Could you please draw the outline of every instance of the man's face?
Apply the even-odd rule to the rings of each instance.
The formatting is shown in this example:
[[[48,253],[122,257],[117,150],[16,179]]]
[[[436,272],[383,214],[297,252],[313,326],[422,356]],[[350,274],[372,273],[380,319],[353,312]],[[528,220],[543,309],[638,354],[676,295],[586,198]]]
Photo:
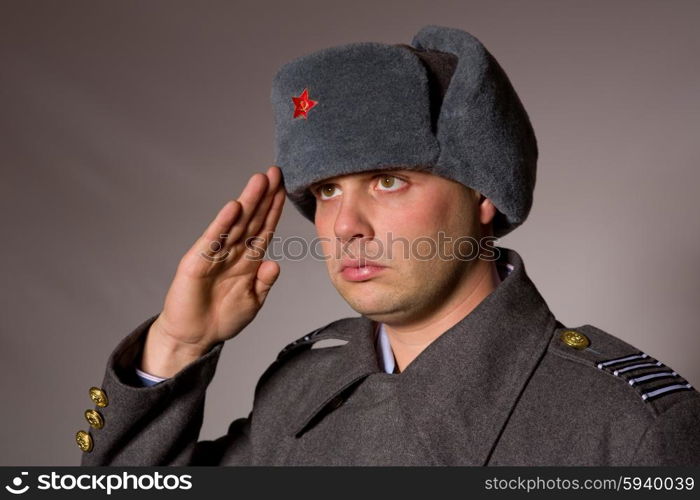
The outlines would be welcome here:
[[[315,223],[332,283],[354,310],[376,321],[399,324],[420,320],[448,299],[465,279],[476,260],[466,258],[473,246],[463,241],[468,237],[478,238],[481,234],[478,193],[456,182],[425,172],[413,170],[383,170],[340,176],[324,180],[310,187],[316,198]],[[455,254],[455,240],[461,237],[463,243],[459,247],[459,254]],[[365,265],[372,260],[381,267]]]

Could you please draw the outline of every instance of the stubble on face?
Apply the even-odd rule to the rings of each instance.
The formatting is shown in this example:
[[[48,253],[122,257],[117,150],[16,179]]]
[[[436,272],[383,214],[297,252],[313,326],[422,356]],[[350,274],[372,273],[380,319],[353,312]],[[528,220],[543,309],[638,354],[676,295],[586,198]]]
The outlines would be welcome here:
[[[339,252],[336,241],[334,257],[343,254],[375,260],[387,266],[381,273],[365,281],[348,281],[338,271],[338,261],[334,258],[327,261],[329,275],[333,284],[344,299],[355,311],[375,321],[400,325],[421,321],[450,300],[451,296],[462,286],[472,271],[475,261],[454,256],[470,254],[463,246],[455,253],[454,243],[459,237],[472,236],[476,239],[481,235],[478,219],[478,193],[456,182],[422,172],[413,193],[397,196],[388,203],[378,203],[371,209],[373,236],[344,243],[345,252]],[[441,240],[439,232],[444,234],[442,251],[437,252],[437,243]],[[385,250],[378,259],[378,246]],[[391,253],[385,251],[391,246]]]

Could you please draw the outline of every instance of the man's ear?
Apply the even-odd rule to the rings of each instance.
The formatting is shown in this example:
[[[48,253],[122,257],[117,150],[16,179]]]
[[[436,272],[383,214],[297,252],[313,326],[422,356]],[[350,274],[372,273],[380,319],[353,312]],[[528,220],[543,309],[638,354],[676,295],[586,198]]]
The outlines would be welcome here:
[[[490,199],[486,197],[482,194],[479,194],[478,208],[479,212],[479,219],[481,224],[486,225],[492,222],[496,214],[497,210],[495,206]]]

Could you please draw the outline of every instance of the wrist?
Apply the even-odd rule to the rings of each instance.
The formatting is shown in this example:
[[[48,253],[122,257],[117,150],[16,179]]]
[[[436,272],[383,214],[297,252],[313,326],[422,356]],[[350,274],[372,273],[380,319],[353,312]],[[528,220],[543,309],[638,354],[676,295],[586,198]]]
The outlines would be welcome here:
[[[192,344],[179,341],[170,336],[162,330],[156,320],[147,334],[140,363],[141,370],[156,376],[169,378],[206,353],[209,349],[196,344]]]

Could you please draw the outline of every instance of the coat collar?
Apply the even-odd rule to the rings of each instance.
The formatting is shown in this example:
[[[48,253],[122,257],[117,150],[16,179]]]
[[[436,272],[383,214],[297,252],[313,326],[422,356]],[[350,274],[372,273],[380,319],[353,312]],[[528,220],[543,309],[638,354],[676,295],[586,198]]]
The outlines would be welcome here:
[[[411,430],[437,465],[483,465],[487,463],[510,414],[527,382],[546,350],[557,323],[543,298],[527,275],[520,255],[513,250],[499,247],[501,259],[514,266],[512,272],[470,313],[436,339],[400,373],[392,376],[401,377],[398,386],[401,409]],[[318,338],[341,338],[349,341],[339,354],[338,360],[316,379],[293,422],[293,434],[298,435],[343,397],[343,391],[368,375],[381,372],[375,347],[377,323],[364,316],[336,320]]]

